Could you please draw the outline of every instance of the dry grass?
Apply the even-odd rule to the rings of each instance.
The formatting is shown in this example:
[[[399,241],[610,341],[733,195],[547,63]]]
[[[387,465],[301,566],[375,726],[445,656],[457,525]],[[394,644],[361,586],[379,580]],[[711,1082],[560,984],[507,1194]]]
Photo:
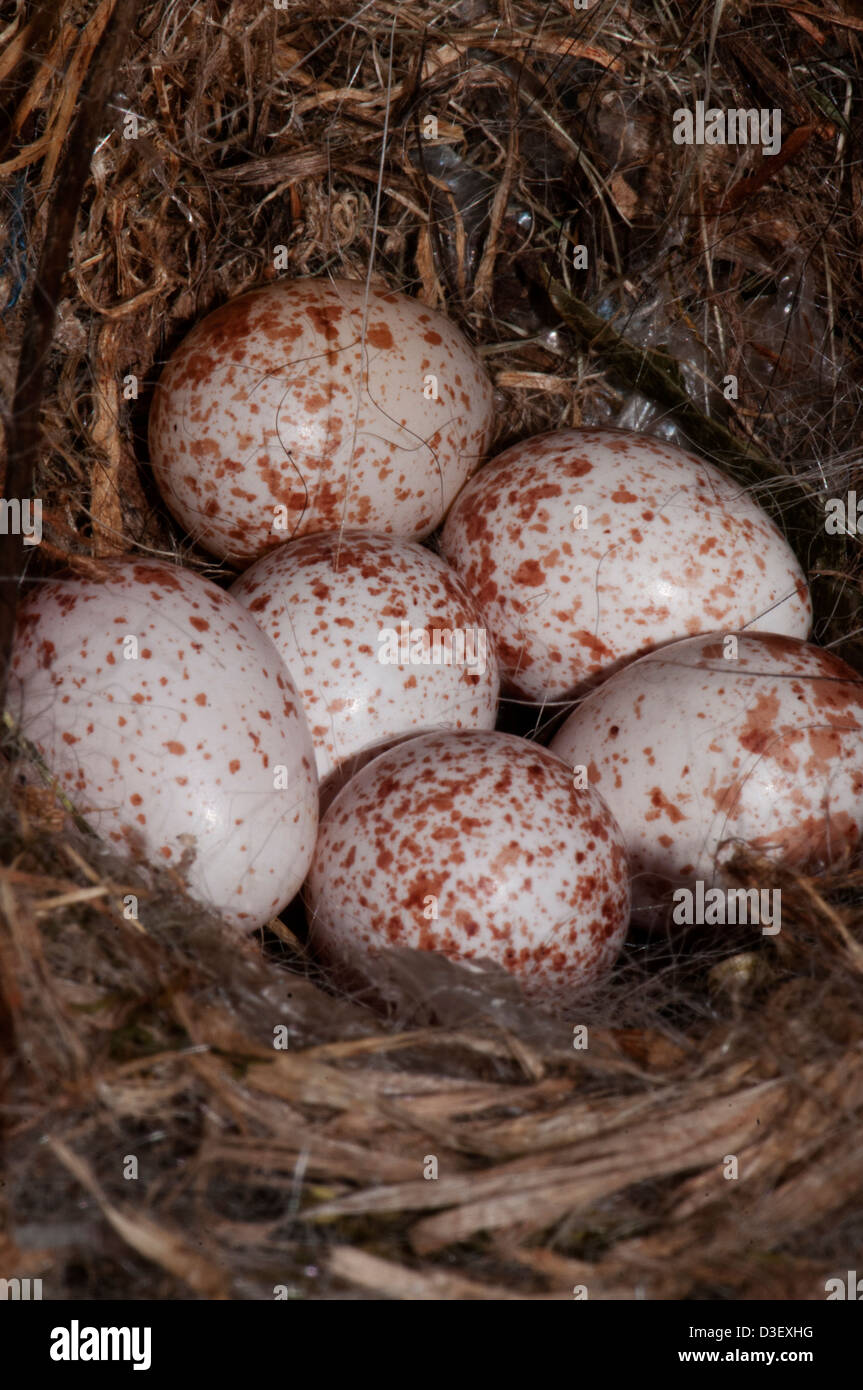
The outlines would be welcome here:
[[[583,421],[634,424],[692,440],[739,473],[782,518],[814,584],[817,636],[862,670],[861,549],[856,537],[827,538],[820,523],[824,495],[860,489],[863,191],[859,153],[862,23],[834,5],[695,7],[474,0],[273,5],[256,0],[142,3],[93,158],[60,297],[42,404],[36,495],[44,498],[45,541],[28,555],[31,575],[130,549],[165,555],[227,579],[167,519],[146,470],[145,416],[162,361],[194,320],[226,297],[272,277],[280,246],[286,273],[375,274],[451,314],[479,347],[498,386],[498,447],[537,430]],[[608,990],[584,1015],[590,1046],[574,1049],[572,1029],[526,1008],[500,974],[479,977],[438,959],[397,954],[389,964],[389,1013],[328,993],[305,956],[296,921],[241,950],[162,873],[115,861],[43,791],[21,785],[21,750],[6,740],[0,907],[7,1230],[0,1273],[43,1276],[47,1296],[271,1298],[277,1284],[296,1297],[567,1298],[583,1284],[593,1298],[821,1298],[829,1274],[857,1266],[863,1224],[863,872],[852,864],[819,881],[787,876],[779,938],[631,942]],[[34,268],[49,243],[80,98],[113,10],[112,0],[19,8],[0,42],[0,392],[8,437],[16,361],[29,331]],[[670,113],[702,96],[707,62],[716,105],[782,107],[785,147],[772,164],[747,148],[674,146]],[[141,897],[140,925],[122,916],[127,892]],[[531,731],[538,715],[508,709],[507,723]],[[288,1025],[289,1049],[273,1051],[273,1028]],[[727,373],[739,376],[739,400],[722,398]],[[123,1178],[127,1154],[138,1157],[138,1181]],[[740,864],[741,882],[757,882],[758,864]]]

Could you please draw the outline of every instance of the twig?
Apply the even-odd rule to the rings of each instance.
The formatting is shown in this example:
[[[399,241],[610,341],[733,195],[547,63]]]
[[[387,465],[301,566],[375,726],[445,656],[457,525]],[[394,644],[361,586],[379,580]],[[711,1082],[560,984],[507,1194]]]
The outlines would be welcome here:
[[[17,34],[0,57],[0,158],[5,151],[12,136],[14,115],[14,104],[17,90],[28,91],[32,86],[40,62],[45,60],[40,53],[47,43],[56,21],[56,10],[53,0],[44,0],[32,18]],[[19,72],[20,83],[14,85],[9,78],[23,58],[24,62]]]
[[[551,281],[547,286],[549,297],[566,324],[590,350],[605,358],[610,368],[617,372],[631,388],[643,392],[674,411],[693,438],[702,441],[711,454],[724,460],[726,456],[733,461],[745,460],[749,468],[754,464],[762,476],[762,481],[773,481],[786,476],[752,443],[744,443],[723,424],[706,416],[694,405],[682,383],[676,359],[662,351],[634,346],[559,282]]]
[[[581,341],[588,350],[603,357],[607,363],[630,387],[643,393],[674,412],[681,427],[695,446],[722,465],[725,470],[746,488],[756,486],[764,490],[763,504],[786,526],[790,510],[805,507],[810,530],[816,501],[804,485],[774,462],[751,441],[743,441],[724,425],[702,413],[692,401],[681,381],[677,361],[665,352],[633,346],[558,281],[549,281],[545,287],[551,301],[566,325]],[[785,496],[781,499],[769,490],[778,484]],[[789,502],[788,491],[797,493],[797,506]]]

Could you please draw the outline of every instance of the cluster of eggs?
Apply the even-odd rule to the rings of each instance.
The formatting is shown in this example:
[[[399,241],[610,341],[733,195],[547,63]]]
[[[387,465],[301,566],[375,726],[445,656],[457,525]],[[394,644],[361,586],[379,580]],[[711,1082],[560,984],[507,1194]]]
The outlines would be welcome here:
[[[480,467],[492,435],[493,390],[479,359],[448,319],[403,295],[358,282],[305,279],[253,290],[210,314],[183,340],[162,374],[150,416],[150,461],[165,502],[196,543],[244,571],[229,590],[168,562],[138,557],[101,562],[88,576],[40,584],[21,608],[10,687],[13,715],[93,826],[130,852],[174,866],[194,895],[241,929],[257,928],[279,913],[304,885],[315,950],[337,973],[371,975],[375,955],[391,944],[438,950],[461,960],[492,958],[515,973],[529,998],[564,1012],[617,958],[634,906],[652,908],[676,884],[721,880],[723,862],[740,842],[801,866],[827,861],[856,846],[863,834],[863,686],[849,666],[808,642],[812,611],[805,577],[780,531],[748,495],[710,464],[653,438],[616,430],[563,430],[527,440]],[[536,705],[581,699],[548,748],[495,730],[500,693]],[[419,544],[442,524],[438,552]]]

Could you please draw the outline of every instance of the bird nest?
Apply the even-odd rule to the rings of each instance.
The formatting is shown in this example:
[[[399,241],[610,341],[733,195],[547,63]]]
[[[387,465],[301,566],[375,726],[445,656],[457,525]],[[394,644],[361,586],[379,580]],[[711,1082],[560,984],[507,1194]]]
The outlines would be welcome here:
[[[446,312],[478,347],[497,389],[495,451],[538,430],[598,422],[640,428],[686,443],[724,467],[780,519],[811,580],[817,640],[863,671],[860,540],[824,528],[825,500],[863,486],[860,452],[863,192],[859,152],[862,20],[834,1],[700,9],[670,4],[519,0],[410,0],[398,6],[342,0],[20,1],[6,24],[0,56],[0,393],[7,492],[44,500],[40,546],[0,536],[0,664],[6,665],[18,576],[93,570],[105,556],[131,552],[170,557],[227,584],[232,573],[195,549],[168,518],[149,477],[145,421],[162,362],[194,321],[226,298],[281,275],[373,276]],[[2,765],[0,936],[5,1235],[0,1237],[0,1276],[41,1278],[50,1298],[635,1298],[825,1298],[825,1280],[856,1266],[863,1232],[863,868],[848,862],[817,878],[784,871],[782,933],[699,932],[629,944],[609,983],[573,1025],[526,1006],[509,976],[397,950],[380,963],[381,1006],[334,991],[308,958],[297,911],[244,945],[188,899],[176,873],[115,858],[33,771],[31,754],[7,724]],[[701,102],[720,108],[783,113],[779,146],[674,142],[675,113]],[[549,712],[509,707],[504,726],[544,738]],[[739,854],[733,870],[741,886],[759,883],[759,862]],[[140,922],[123,914],[127,894],[140,898]]]

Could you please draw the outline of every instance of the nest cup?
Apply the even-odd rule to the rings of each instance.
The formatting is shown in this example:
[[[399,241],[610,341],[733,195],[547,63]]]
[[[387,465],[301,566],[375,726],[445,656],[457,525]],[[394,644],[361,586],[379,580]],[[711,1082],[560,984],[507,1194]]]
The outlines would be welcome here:
[[[862,670],[860,472],[861,182],[853,137],[860,45],[839,15],[760,10],[757,31],[727,10],[681,29],[671,11],[636,2],[629,11],[478,1],[444,10],[428,1],[361,12],[230,2],[18,8],[0,59],[10,121],[0,159],[0,384],[5,471],[32,466],[31,510],[0,536],[5,576],[97,575],[104,559],[130,553],[176,561],[229,589],[239,566],[205,553],[166,511],[148,466],[147,421],[164,363],[196,322],[234,297],[282,278],[328,275],[404,292],[457,324],[480,354],[495,386],[493,454],[543,430],[603,425],[644,429],[707,457],[777,519],[807,574],[814,601],[814,640]],[[633,941],[579,1020],[562,1023],[527,1004],[505,981],[424,953],[394,953],[380,967],[386,1010],[327,982],[306,950],[300,902],[245,944],[183,893],[181,874],[112,856],[7,724],[0,801],[0,1030],[8,1046],[4,1273],[41,1280],[55,1299],[342,1298],[571,1298],[575,1286],[594,1299],[825,1299],[830,1280],[859,1267],[863,1080],[863,871],[853,858],[808,875],[770,868],[782,895],[782,931],[773,937],[734,929]],[[706,96],[716,111],[782,112],[782,143],[674,141],[678,112]],[[569,707],[506,701],[497,727],[547,743]],[[764,883],[765,862],[742,851],[725,870],[743,888]],[[724,1180],[723,1156],[739,1160],[740,1181]]]

